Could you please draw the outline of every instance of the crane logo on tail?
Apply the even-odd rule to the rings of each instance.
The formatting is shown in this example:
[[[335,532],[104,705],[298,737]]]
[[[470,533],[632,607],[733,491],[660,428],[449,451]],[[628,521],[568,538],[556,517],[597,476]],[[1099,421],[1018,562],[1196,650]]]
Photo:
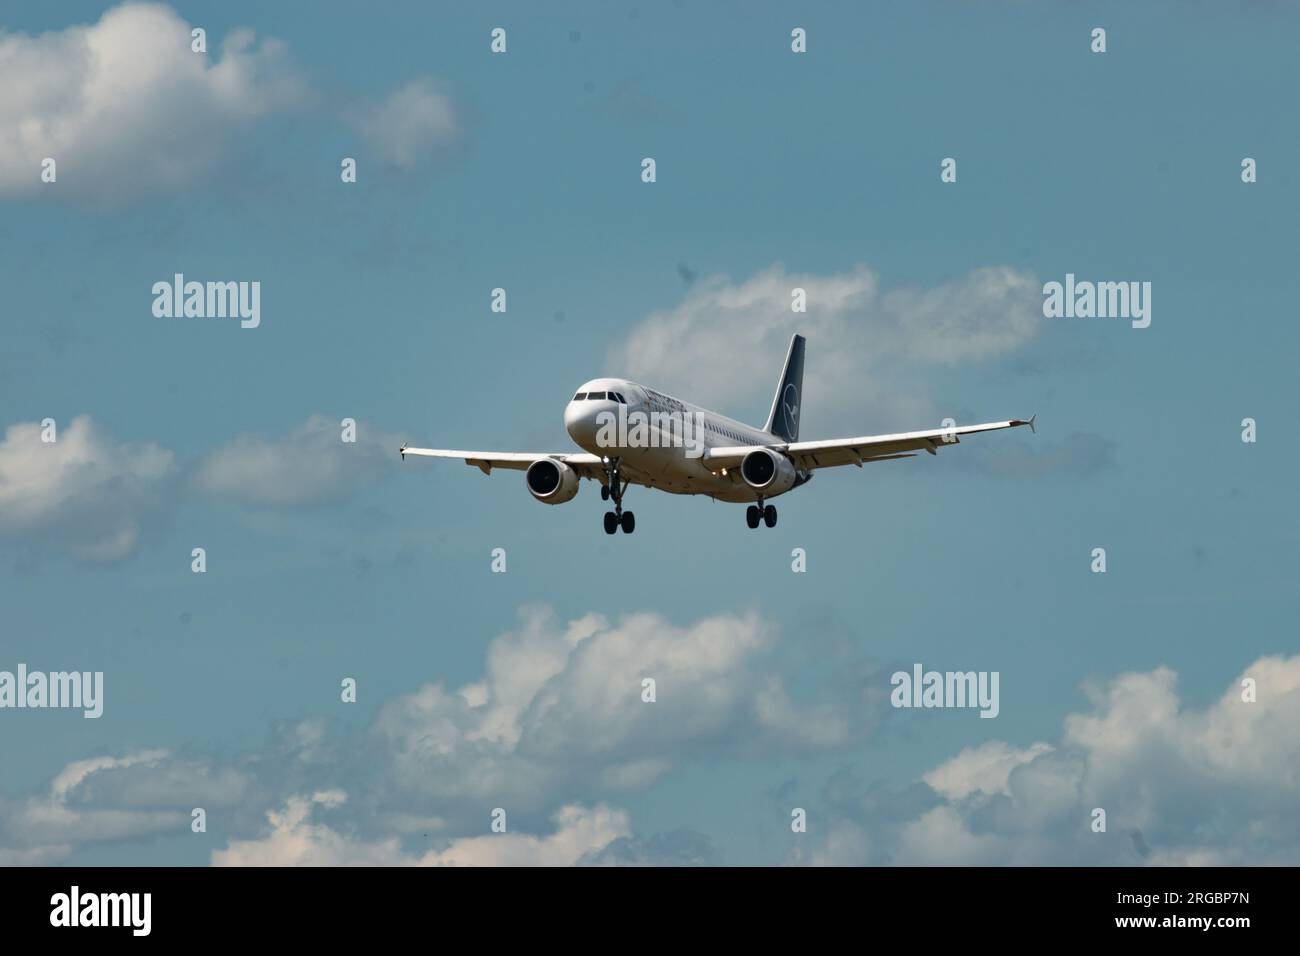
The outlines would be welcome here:
[[[795,436],[798,432],[799,396],[798,389],[792,382],[786,386],[782,399],[782,404],[787,433]]]

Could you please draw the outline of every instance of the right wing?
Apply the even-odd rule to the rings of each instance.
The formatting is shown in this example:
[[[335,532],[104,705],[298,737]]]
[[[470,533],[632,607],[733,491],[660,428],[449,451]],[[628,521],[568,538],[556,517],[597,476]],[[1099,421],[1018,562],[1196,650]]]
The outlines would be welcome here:
[[[1036,418],[1025,420],[1013,420],[914,432],[849,438],[746,446],[714,447],[705,452],[704,462],[710,469],[737,468],[749,453],[759,448],[767,448],[782,452],[792,460],[797,468],[809,471],[821,468],[851,464],[861,467],[865,462],[882,461],[914,456],[919,450],[936,455],[938,449],[960,443],[960,436],[1028,425],[1033,431]]]
[[[419,448],[403,445],[399,450],[403,460],[407,455],[463,460],[466,464],[478,467],[487,475],[494,468],[525,470],[536,461],[547,458],[563,462],[573,468],[580,477],[602,479],[604,474],[602,459],[589,453],[536,453],[490,452]]]

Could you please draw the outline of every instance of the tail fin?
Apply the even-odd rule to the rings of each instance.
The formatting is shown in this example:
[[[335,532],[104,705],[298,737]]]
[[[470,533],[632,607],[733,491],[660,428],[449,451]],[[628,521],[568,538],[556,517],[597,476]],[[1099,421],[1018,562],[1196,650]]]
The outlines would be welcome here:
[[[805,345],[805,338],[796,333],[792,338],[781,378],[775,393],[765,430],[787,442],[798,441]]]

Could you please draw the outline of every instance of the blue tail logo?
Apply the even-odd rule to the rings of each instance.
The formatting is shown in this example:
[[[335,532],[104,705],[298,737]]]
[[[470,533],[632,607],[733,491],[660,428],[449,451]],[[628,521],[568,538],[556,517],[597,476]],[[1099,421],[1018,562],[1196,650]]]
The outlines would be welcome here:
[[[798,435],[799,396],[798,389],[794,383],[788,383],[782,401],[783,411],[787,435]]]

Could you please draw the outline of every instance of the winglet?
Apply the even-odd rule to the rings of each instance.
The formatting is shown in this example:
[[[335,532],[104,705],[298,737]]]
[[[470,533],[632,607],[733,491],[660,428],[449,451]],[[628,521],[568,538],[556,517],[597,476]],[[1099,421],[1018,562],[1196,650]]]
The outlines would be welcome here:
[[[405,458],[405,453],[408,446],[404,443],[399,449],[399,453],[403,461]]]

